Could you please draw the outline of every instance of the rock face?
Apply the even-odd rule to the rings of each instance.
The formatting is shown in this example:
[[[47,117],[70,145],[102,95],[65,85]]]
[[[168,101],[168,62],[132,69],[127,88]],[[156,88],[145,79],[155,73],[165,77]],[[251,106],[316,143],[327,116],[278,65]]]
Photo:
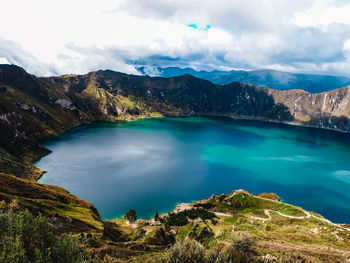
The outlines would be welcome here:
[[[348,132],[350,128],[348,119],[350,115],[349,94],[349,87],[322,93],[313,94],[300,90],[279,91],[270,89],[261,89],[248,84],[243,84],[236,82],[226,85],[216,85],[208,81],[196,78],[190,75],[168,78],[156,78],[128,75],[111,71],[98,71],[82,76],[78,76],[79,81],[70,79],[66,84],[78,92],[85,92],[83,88],[92,83],[98,90],[102,90],[107,93],[106,97],[110,96],[130,98],[134,101],[142,102],[142,106],[129,109],[130,114],[138,115],[140,110],[148,109],[152,112],[158,112],[164,115],[181,115],[185,116],[192,115],[215,115],[280,122],[292,123],[296,124],[344,131]],[[114,114],[111,106],[104,112]],[[57,82],[59,78],[49,78],[52,82]]]
[[[243,84],[236,82],[226,85],[217,85],[205,80],[196,78],[190,75],[166,78],[129,75],[108,70],[93,72],[83,75],[68,75],[56,77],[38,78],[25,72],[22,68],[10,65],[0,65],[0,164],[4,172],[13,173],[18,176],[36,179],[41,173],[29,163],[34,159],[50,152],[37,144],[36,139],[56,134],[74,126],[96,120],[134,119],[142,117],[161,116],[226,116],[234,118],[253,119],[268,121],[289,123],[350,132],[349,119],[350,115],[349,92],[350,87],[317,94],[312,94],[299,90],[279,91],[275,90],[258,88],[248,84]]]
[[[111,71],[99,71],[75,78],[64,79],[65,85],[70,87],[71,91],[83,93],[87,92],[85,88],[92,84],[96,90],[103,91],[95,99],[103,101],[105,97],[121,98],[128,98],[137,105],[136,101],[141,103],[133,108],[123,109],[121,105],[122,101],[117,99],[113,102],[105,102],[103,114],[117,115],[119,111],[113,111],[114,107],[119,107],[121,112],[127,112],[133,115],[138,115],[143,111],[157,112],[166,115],[180,115],[185,116],[194,115],[207,116],[216,115],[270,121],[291,123],[316,127],[345,131],[350,131],[348,119],[350,115],[349,94],[349,88],[343,88],[328,92],[313,94],[300,90],[279,91],[270,89],[261,89],[248,84],[243,84],[236,82],[226,85],[216,85],[208,81],[196,78],[190,75],[186,75],[172,78],[156,78],[128,75]],[[62,78],[47,78],[54,83],[61,82]]]
[[[350,98],[350,86],[344,88],[333,90],[333,91],[315,94],[311,94],[304,91],[294,90],[281,92],[281,91],[268,90],[268,93],[272,95],[276,103],[283,103],[288,108],[291,115],[293,123],[310,126],[337,130],[349,132],[350,128],[349,124],[350,108],[349,100]]]

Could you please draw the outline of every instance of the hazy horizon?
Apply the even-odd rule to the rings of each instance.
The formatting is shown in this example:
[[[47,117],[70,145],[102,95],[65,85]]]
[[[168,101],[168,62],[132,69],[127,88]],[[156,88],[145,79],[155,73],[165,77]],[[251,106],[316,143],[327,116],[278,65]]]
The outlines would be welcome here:
[[[147,65],[153,67],[188,67],[198,70],[257,70],[268,69],[296,73],[343,76],[350,77],[350,0],[290,0],[282,1],[278,0],[237,2],[225,0],[219,2],[208,0],[175,0],[122,0],[82,1],[49,1],[40,0],[27,2],[16,0],[9,2],[4,0],[0,13],[0,23],[7,26],[0,27],[0,63],[11,63],[22,67],[32,74],[43,76],[69,74],[83,74],[91,71],[109,69],[126,73],[137,74],[136,66]]]

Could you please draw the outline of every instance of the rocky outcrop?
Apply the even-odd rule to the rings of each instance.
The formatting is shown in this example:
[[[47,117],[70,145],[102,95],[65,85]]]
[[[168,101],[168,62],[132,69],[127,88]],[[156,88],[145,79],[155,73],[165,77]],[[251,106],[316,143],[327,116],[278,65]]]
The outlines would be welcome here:
[[[283,103],[288,109],[292,117],[292,123],[315,127],[331,129],[348,132],[350,131],[350,125],[349,121],[350,113],[350,87],[347,87],[338,89],[328,92],[313,94],[308,93],[304,91],[298,90],[284,91],[284,92],[272,90],[268,90],[268,92],[274,99],[275,103]]]

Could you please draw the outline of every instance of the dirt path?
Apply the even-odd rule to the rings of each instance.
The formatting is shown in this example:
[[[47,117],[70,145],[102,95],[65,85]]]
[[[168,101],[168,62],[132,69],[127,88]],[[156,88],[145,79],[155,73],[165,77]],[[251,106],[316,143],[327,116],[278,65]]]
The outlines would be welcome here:
[[[284,217],[296,219],[304,219],[312,217],[323,222],[336,227],[350,232],[350,228],[344,227],[327,219],[319,217],[316,216],[303,209],[300,210],[304,213],[305,213],[305,216],[297,217],[299,216],[293,216],[282,214],[282,213],[277,211],[271,210],[266,209],[264,212],[269,218],[267,219],[271,219],[270,213],[268,212],[272,211],[275,212]],[[262,198],[264,197],[255,196],[254,197],[266,200],[272,201],[277,203],[281,203],[281,202],[270,199]],[[260,218],[260,220],[267,220],[264,218]],[[255,217],[256,219],[259,217]]]
[[[214,214],[217,216],[230,217],[234,216],[231,214],[218,212],[214,212]]]
[[[338,224],[334,223],[327,219],[318,217],[314,215],[313,215],[307,211],[303,210],[301,210],[304,214],[305,212],[305,216],[293,216],[284,214],[278,211],[266,209],[265,208],[264,213],[269,217],[267,218],[263,218],[255,216],[251,216],[249,217],[256,220],[260,220],[264,222],[268,220],[271,220],[271,216],[270,212],[274,212],[280,215],[281,216],[288,218],[297,219],[303,220],[311,217],[333,226],[350,232],[350,229],[346,227],[344,227]]]

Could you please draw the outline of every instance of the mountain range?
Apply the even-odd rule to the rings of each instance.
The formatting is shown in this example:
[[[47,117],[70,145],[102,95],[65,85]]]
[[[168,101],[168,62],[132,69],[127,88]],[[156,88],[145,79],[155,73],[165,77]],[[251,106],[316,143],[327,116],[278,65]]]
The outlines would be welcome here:
[[[318,93],[333,90],[339,88],[345,87],[350,85],[350,78],[338,76],[319,75],[283,72],[269,69],[246,71],[241,70],[221,71],[217,70],[213,71],[197,71],[191,68],[167,67],[160,67],[150,68],[146,66],[140,66],[136,69],[142,74],[145,75],[167,77],[174,77],[189,74],[195,77],[208,80],[216,84],[221,84],[225,85],[234,82],[238,82],[250,84],[262,88],[269,88],[277,90],[281,90],[300,89],[312,93]]]

